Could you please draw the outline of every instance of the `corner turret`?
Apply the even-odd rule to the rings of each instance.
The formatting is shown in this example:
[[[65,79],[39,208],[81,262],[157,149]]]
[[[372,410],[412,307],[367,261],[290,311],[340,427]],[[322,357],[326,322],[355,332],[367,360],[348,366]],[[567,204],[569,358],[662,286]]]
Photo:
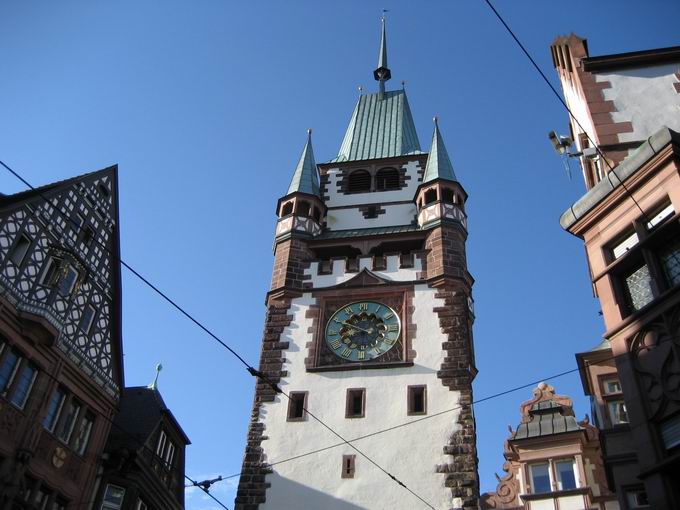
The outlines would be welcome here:
[[[451,162],[439,129],[437,116],[433,119],[435,124],[431,147],[422,181],[416,191],[415,200],[418,212],[418,224],[423,229],[433,228],[443,222],[450,221],[459,223],[466,231],[467,227],[467,218],[463,208],[467,198],[467,194],[456,178]]]

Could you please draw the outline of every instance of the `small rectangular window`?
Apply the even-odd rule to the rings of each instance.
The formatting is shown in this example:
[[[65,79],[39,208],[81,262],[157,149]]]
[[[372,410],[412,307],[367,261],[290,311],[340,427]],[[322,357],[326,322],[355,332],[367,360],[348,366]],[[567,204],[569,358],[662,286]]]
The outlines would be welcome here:
[[[626,275],[624,279],[625,287],[630,306],[634,312],[639,310],[649,303],[654,299],[651,283],[651,277],[649,269],[645,263]]]
[[[175,445],[170,442],[168,442],[168,447],[167,447],[165,456],[164,460],[167,467],[170,468],[173,466],[174,459],[175,453]]]
[[[53,393],[49,403],[47,413],[43,421],[43,427],[49,431],[53,432],[61,412],[65,398],[65,394],[62,390],[57,388]]]
[[[621,240],[617,242],[612,246],[611,251],[614,259],[617,259],[623,255],[629,250],[633,247],[638,244],[639,240],[638,235],[635,231]]]
[[[10,254],[10,258],[17,266],[21,266],[31,245],[31,240],[27,236],[23,235],[19,235],[14,245]]]
[[[618,379],[610,379],[604,381],[603,384],[604,390],[604,394],[607,395],[621,393],[622,391],[620,383]]]
[[[661,206],[652,216],[649,220],[646,225],[648,230],[651,230],[662,223],[673,215],[675,211],[672,204],[668,203],[668,204]]]
[[[618,399],[609,401],[607,405],[610,418],[612,425],[624,424],[628,423],[628,417],[625,403],[623,399]]]
[[[79,244],[84,248],[89,248],[94,240],[94,232],[92,228],[86,226],[80,231],[79,240]]]
[[[102,505],[100,510],[120,510],[123,504],[125,493],[125,489],[114,485],[108,484],[105,492]]]
[[[346,406],[346,418],[361,418],[365,416],[365,388],[358,388],[356,389],[347,389]]]
[[[50,257],[47,262],[46,267],[43,273],[41,281],[42,284],[48,286],[52,286],[56,285],[60,278],[61,269],[64,261],[58,257]]]
[[[80,329],[84,332],[89,334],[91,327],[94,320],[95,311],[93,307],[88,305],[84,308],[80,323]]]
[[[58,283],[58,288],[60,293],[64,296],[68,296],[72,291],[79,276],[79,272],[71,266],[69,264]]]
[[[354,478],[355,470],[355,455],[343,455],[342,460],[342,465],[341,478]]]
[[[680,282],[680,235],[677,234],[669,239],[663,247],[659,251],[659,256],[669,287],[677,286]]]
[[[427,413],[427,397],[426,386],[422,385],[423,386],[408,386],[408,406],[407,415],[422,415]]]
[[[57,437],[64,442],[68,444],[74,429],[76,421],[81,410],[81,404],[75,399],[71,398],[67,404],[65,413],[63,417]]]
[[[540,464],[535,464],[530,466],[530,471],[533,493],[542,493],[551,492],[551,486],[548,463],[542,463]]]
[[[10,349],[0,363],[0,393],[4,393],[11,383],[15,375],[19,359],[18,353]]]
[[[663,421],[660,426],[661,434],[664,446],[667,450],[680,446],[680,415],[676,415]]]
[[[557,479],[557,486],[558,490],[568,490],[576,488],[576,479],[574,469],[574,461],[570,459],[571,460],[560,460],[555,463],[555,468]]]
[[[288,406],[287,421],[304,421],[306,418],[306,414],[305,410],[307,406],[307,392],[291,392]]]
[[[643,489],[634,489],[626,491],[626,497],[629,509],[631,510],[646,509],[650,507],[646,491]]]
[[[37,374],[37,370],[30,363],[24,362],[18,373],[16,385],[14,387],[11,399],[11,403],[17,407],[23,409],[29,396]]]
[[[76,434],[73,446],[74,450],[80,455],[84,454],[88,445],[94,421],[94,417],[91,413],[87,413],[84,417],[79,426],[77,434]]]

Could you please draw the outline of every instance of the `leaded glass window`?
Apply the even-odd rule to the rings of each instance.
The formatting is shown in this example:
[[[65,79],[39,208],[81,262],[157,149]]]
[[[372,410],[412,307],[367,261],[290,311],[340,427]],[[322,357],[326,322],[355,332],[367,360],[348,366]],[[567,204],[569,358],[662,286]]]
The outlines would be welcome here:
[[[630,304],[635,311],[640,309],[653,300],[654,298],[651,285],[651,276],[647,264],[643,265],[628,275],[625,279],[625,285],[630,300]]]
[[[680,235],[676,235],[660,252],[660,257],[669,285],[674,286],[680,283]]]

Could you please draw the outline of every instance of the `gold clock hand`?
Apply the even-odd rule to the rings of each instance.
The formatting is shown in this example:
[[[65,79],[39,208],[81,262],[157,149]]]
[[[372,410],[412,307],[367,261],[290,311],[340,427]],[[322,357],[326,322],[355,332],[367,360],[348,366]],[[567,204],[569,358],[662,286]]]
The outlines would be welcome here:
[[[343,321],[339,321],[344,325],[360,331],[370,334],[370,331],[362,328]]]

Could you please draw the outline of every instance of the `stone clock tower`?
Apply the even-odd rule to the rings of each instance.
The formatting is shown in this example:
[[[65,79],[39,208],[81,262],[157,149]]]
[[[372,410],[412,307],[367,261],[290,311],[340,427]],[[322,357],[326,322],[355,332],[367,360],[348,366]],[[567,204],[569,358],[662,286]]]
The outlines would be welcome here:
[[[259,369],[288,395],[280,394],[265,382],[258,381],[235,508],[242,510],[297,509],[351,510],[370,509],[416,509],[428,506],[318,422],[315,416],[355,446],[437,510],[477,508],[478,486],[474,420],[471,408],[473,379],[476,373],[471,329],[474,318],[471,291],[473,280],[467,269],[465,247],[467,228],[465,205],[467,195],[454,172],[436,120],[429,153],[421,151],[405,90],[385,90],[389,78],[384,21],[378,67],[374,72],[380,90],[359,97],[337,157],[325,164],[315,164],[310,132],[286,194],[278,201],[273,272]],[[371,434],[405,424],[393,431]]]

